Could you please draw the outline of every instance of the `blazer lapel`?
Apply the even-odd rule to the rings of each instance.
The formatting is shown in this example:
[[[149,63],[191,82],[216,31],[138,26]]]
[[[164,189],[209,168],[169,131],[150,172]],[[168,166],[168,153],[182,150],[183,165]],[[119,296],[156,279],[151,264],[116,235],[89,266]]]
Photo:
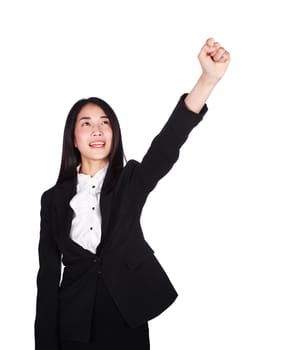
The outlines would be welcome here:
[[[97,248],[97,254],[101,254],[100,253],[105,247],[105,246],[109,239],[109,225],[111,213],[111,205],[113,197],[114,179],[113,170],[109,167],[105,177],[101,192],[100,200],[101,220],[102,220],[101,227],[101,241]]]
[[[73,211],[69,204],[70,201],[76,192],[76,178],[73,178],[62,183],[56,186],[55,198],[56,220],[57,230],[57,234],[64,237],[69,237],[69,233],[71,228],[71,224],[73,216]]]

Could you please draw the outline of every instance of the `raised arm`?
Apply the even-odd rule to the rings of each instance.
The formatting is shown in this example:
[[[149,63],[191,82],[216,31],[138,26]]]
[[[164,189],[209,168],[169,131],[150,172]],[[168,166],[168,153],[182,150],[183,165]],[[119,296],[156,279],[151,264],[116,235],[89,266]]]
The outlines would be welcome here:
[[[207,110],[206,101],[214,88],[224,74],[228,66],[230,59],[230,54],[211,38],[206,41],[198,56],[202,69],[201,76],[189,94],[182,96],[172,114],[159,134],[154,139],[149,149],[145,155],[141,163],[136,169],[136,173],[141,185],[145,192],[151,191],[157,183],[172,167],[179,157],[179,151],[191,131],[202,119]]]

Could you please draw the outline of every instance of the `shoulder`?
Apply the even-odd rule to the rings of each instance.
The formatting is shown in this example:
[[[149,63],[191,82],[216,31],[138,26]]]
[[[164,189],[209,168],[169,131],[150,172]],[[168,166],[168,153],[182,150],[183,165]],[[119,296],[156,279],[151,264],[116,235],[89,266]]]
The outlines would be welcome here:
[[[46,190],[41,194],[41,200],[40,198],[41,204],[45,204],[50,203],[51,200],[53,196],[55,189],[56,185],[53,186]]]
[[[116,191],[119,191],[131,182],[133,176],[136,170],[140,163],[137,161],[133,159],[132,159],[128,161],[127,161],[119,175],[115,180],[115,184],[114,186]]]
[[[137,161],[133,159],[130,159],[125,166],[124,169],[125,172],[129,172],[133,171],[136,167],[140,165],[141,164]]]
[[[132,159],[128,161],[123,170],[122,174],[124,179],[131,179],[132,176],[137,168],[139,167],[140,163],[137,161],[133,159]]]
[[[76,190],[76,185],[77,181],[76,177],[67,180],[61,183],[58,183],[46,190],[42,193],[41,200],[46,201],[51,201],[54,197],[55,201],[57,197],[62,198],[60,197],[72,196],[75,194]]]
[[[50,200],[57,192],[66,187],[70,187],[70,184],[74,182],[73,180],[68,180],[63,182],[58,184],[58,183],[47,189],[43,192],[41,196],[41,200]]]

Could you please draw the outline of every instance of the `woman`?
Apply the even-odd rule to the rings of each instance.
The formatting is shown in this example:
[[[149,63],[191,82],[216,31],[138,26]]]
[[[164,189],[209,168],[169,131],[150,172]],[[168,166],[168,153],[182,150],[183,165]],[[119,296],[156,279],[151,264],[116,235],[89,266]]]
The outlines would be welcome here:
[[[190,93],[182,96],[171,116],[161,131],[155,138],[141,163],[131,160],[124,166],[123,162],[124,156],[119,123],[112,108],[104,101],[98,98],[81,99],[72,108],[65,124],[62,160],[60,172],[56,185],[43,193],[41,201],[41,225],[39,245],[39,262],[40,266],[37,277],[38,292],[37,297],[35,327],[35,350],[99,350],[124,349],[146,350],[150,348],[149,342],[148,321],[163,312],[176,298],[177,294],[169,279],[156,258],[153,251],[144,238],[139,219],[146,199],[157,183],[171,168],[178,158],[180,148],[187,138],[190,132],[200,121],[207,110],[206,100],[227,69],[230,60],[229,53],[211,38],[206,41],[198,56],[202,69],[202,75]],[[65,266],[61,282],[61,260]]]

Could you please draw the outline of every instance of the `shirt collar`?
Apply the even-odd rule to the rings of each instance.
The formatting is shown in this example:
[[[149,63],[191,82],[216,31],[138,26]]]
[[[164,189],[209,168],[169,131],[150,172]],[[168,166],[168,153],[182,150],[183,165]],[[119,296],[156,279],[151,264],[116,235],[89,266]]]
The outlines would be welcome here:
[[[80,163],[77,167],[77,191],[81,191],[85,189],[95,189],[95,192],[100,192],[102,187],[103,182],[105,178],[109,166],[109,162],[107,162],[107,164],[102,168],[93,176],[92,176],[85,174],[79,173],[79,172],[81,165]]]

